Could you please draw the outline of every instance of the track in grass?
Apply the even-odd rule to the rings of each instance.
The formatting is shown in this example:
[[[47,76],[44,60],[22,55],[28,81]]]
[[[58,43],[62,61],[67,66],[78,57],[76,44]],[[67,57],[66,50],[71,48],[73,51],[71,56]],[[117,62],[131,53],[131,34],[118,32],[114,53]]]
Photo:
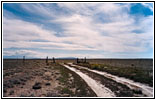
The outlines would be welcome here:
[[[85,80],[85,81],[91,88],[96,94],[98,97],[114,97],[115,95],[112,91],[101,84],[87,75],[81,72],[81,71],[74,68],[67,66],[69,65],[64,65],[65,67],[78,74],[81,78]]]
[[[153,95],[153,88],[145,84],[139,83],[140,82],[135,82],[132,80],[121,77],[120,77],[113,75],[110,74],[105,72],[95,70],[91,70],[91,69],[81,66],[75,65],[71,63],[69,63],[70,65],[84,69],[85,69],[92,72],[96,73],[100,75],[104,75],[103,76],[111,79],[117,82],[128,86],[129,88],[134,89],[138,89],[142,91],[143,93],[144,94],[148,96],[148,97],[152,97]]]

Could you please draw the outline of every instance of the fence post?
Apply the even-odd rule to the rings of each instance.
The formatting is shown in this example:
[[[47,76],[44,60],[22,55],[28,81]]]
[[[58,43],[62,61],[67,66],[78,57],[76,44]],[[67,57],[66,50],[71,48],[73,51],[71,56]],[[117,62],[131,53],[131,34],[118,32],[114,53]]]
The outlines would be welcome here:
[[[55,58],[53,56],[53,63],[55,63]]]
[[[18,63],[18,56],[16,60],[17,60]]]
[[[78,59],[79,60],[77,57],[77,63],[79,63]]]
[[[85,56],[84,63],[86,63],[86,58]]]
[[[46,63],[48,66],[48,55],[46,59]]]
[[[25,56],[23,56],[23,64],[25,64]]]

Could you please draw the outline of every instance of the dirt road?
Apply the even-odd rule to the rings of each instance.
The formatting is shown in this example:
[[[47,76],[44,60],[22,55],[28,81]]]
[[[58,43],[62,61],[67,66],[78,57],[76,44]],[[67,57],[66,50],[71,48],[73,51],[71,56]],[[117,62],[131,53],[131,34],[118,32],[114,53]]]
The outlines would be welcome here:
[[[131,96],[135,96],[144,97],[142,96],[152,97],[153,95],[153,88],[141,83],[135,82],[131,80],[121,77],[119,77],[109,74],[105,72],[98,71],[89,69],[85,67],[80,66],[72,64],[73,63],[68,63],[69,66],[72,67],[76,68],[77,70],[81,70],[81,72],[82,72],[89,75],[94,79],[102,82],[102,80],[101,79],[97,79],[97,77],[101,77],[102,76],[106,78],[107,78],[107,82],[108,80],[111,81],[109,80],[116,81],[113,83],[117,83],[115,84],[120,83],[117,85],[121,85],[119,86],[117,86],[116,84],[116,88],[114,84],[114,86],[112,86],[113,87],[118,89],[115,89],[111,88],[111,89],[116,95],[117,96],[127,96],[127,93],[126,92],[124,93],[119,90],[117,93],[117,91],[119,88],[120,87],[120,90],[122,86],[122,89],[127,89],[127,91],[129,91],[131,95]],[[110,85],[106,84],[103,83],[104,86],[110,87]],[[106,81],[104,82],[107,83]]]
[[[64,66],[72,71],[73,71],[78,74],[81,78],[85,80],[85,81],[91,88],[96,94],[97,96],[102,97],[115,97],[115,94],[109,89],[104,86],[99,82],[98,82],[87,75],[83,73],[79,70],[78,70],[75,68],[71,67],[67,65],[64,65]]]

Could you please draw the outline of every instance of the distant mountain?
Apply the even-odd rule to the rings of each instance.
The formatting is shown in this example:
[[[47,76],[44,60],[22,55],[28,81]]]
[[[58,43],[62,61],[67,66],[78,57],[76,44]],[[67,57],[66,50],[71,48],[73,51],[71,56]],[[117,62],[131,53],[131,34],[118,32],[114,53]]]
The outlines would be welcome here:
[[[74,57],[61,57],[59,58],[55,58],[58,59],[78,59]]]

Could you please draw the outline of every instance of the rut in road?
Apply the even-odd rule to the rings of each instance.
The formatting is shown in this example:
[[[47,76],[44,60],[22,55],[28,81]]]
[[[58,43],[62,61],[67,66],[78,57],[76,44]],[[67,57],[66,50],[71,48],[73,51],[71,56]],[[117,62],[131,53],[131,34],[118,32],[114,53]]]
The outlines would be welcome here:
[[[96,73],[100,75],[104,75],[103,76],[111,79],[117,82],[128,86],[129,88],[134,89],[140,89],[143,93],[144,94],[148,96],[148,97],[152,97],[153,95],[153,87],[151,87],[145,84],[137,82],[135,82],[132,80],[121,77],[119,77],[114,75],[108,74],[110,73],[95,70],[92,70],[88,68],[81,66],[75,65],[71,63],[67,63],[70,64],[72,66],[78,67],[84,69],[85,69],[92,72]]]
[[[96,94],[98,97],[115,97],[115,95],[112,91],[101,84],[99,83],[101,82],[98,82],[87,75],[81,72],[81,71],[67,65],[63,65],[63,66],[76,73],[87,83]]]

